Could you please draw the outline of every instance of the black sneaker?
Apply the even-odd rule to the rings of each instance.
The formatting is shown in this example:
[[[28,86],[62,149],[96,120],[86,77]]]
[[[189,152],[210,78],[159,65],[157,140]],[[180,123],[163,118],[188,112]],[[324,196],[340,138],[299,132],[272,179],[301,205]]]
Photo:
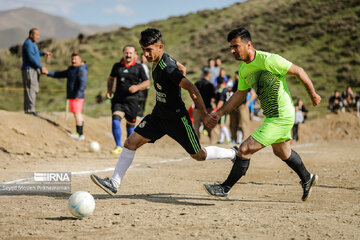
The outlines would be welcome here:
[[[224,187],[222,185],[218,184],[204,184],[203,186],[205,190],[209,195],[221,198],[226,198],[229,192],[230,191],[226,191]]]
[[[302,184],[303,192],[302,201],[306,201],[310,195],[312,190],[312,187],[316,184],[318,180],[318,176],[316,175],[311,174],[310,180],[307,182],[306,183],[302,183],[302,181],[300,181],[301,186]]]
[[[92,181],[106,192],[110,195],[113,196],[117,193],[117,190],[113,185],[110,179],[107,177],[103,179],[93,174],[90,177]]]
[[[232,159],[231,160],[234,164],[237,156],[238,148],[237,146],[233,146],[232,148],[235,152],[235,157]]]

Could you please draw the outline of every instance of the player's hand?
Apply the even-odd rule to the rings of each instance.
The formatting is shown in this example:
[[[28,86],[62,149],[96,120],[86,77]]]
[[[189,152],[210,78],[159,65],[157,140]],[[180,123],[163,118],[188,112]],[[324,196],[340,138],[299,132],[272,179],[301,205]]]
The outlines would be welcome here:
[[[205,119],[204,124],[210,128],[211,129],[212,129],[216,126],[218,121],[220,117],[217,113],[218,112],[212,112],[210,115],[209,113]]]
[[[54,55],[50,52],[44,52],[44,55],[47,57],[52,57]]]
[[[312,95],[311,98],[311,99],[313,106],[317,106],[320,102],[321,100],[321,96],[316,93]]]
[[[131,87],[130,85],[129,92],[131,93],[135,93],[139,90],[137,85],[132,85]]]
[[[106,97],[107,99],[111,99],[112,95],[111,97],[112,93],[111,92],[107,92]]]

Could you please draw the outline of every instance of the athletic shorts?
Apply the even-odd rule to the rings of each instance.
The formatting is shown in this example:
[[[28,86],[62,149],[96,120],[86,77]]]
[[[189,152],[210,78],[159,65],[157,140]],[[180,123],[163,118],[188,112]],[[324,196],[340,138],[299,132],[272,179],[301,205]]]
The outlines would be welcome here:
[[[79,100],[73,99],[69,99],[70,112],[75,113],[81,113],[83,108],[84,99],[77,99]]]
[[[260,142],[263,146],[268,146],[274,143],[279,143],[287,141],[292,139],[291,135],[291,131],[294,123],[295,122],[290,119],[274,118],[265,118],[264,123],[251,135],[256,141]]]
[[[133,123],[135,124],[138,111],[138,100],[137,98],[135,99],[131,99],[126,101],[122,101],[122,102],[112,99],[111,104],[111,108],[113,114],[116,111],[120,111],[125,113],[125,118],[128,122]]]
[[[169,136],[179,143],[189,154],[194,154],[198,153],[201,149],[200,143],[198,138],[195,132],[191,121],[188,113],[187,112],[171,119],[163,119],[156,115],[152,114],[145,116],[143,120],[138,124],[134,131],[140,135],[146,138],[151,140],[150,143],[153,143],[165,135]]]

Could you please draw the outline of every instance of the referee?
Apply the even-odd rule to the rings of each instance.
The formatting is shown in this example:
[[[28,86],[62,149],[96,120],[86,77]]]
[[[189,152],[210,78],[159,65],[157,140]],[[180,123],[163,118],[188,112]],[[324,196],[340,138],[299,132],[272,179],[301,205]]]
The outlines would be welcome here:
[[[169,136],[179,143],[190,155],[194,159],[201,161],[208,159],[235,158],[235,149],[227,149],[211,146],[205,148],[201,147],[197,136],[194,130],[188,113],[184,103],[181,98],[181,88],[188,91],[196,106],[203,121],[207,125],[215,121],[207,112],[199,91],[185,76],[185,67],[167,54],[163,52],[163,45],[162,36],[159,30],[150,28],[141,32],[140,44],[144,54],[148,61],[153,63],[152,73],[156,94],[156,104],[151,114],[147,115],[139,124],[131,135],[126,139],[123,150],[118,161],[113,174],[112,179],[106,178],[101,178],[95,175],[91,175],[92,181],[110,195],[116,194],[122,180],[127,170],[133,161],[136,150],[146,143],[153,143],[165,135]]]
[[[126,119],[127,136],[130,136],[135,127],[136,118],[138,111],[138,101],[139,91],[145,89],[149,86],[150,82],[141,64],[136,63],[135,56],[136,53],[134,45],[126,45],[123,49],[123,58],[118,62],[113,65],[107,84],[108,91],[107,92],[107,98],[110,99],[113,92],[113,86],[115,78],[116,80],[116,88],[114,96],[111,100],[112,120],[112,131],[116,144],[116,148],[111,152],[115,154],[120,154],[122,150],[121,139],[122,132],[120,125],[122,118]]]

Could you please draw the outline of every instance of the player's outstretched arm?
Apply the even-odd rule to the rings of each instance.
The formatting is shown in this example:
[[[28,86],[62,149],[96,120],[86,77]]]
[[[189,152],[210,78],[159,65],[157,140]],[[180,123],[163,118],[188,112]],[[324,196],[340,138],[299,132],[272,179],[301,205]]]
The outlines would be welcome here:
[[[313,106],[317,106],[320,102],[321,101],[321,97],[316,93],[315,89],[311,80],[307,74],[304,69],[294,64],[292,64],[288,72],[287,71],[287,75],[295,75],[301,82],[305,87],[311,99]]]
[[[200,115],[202,120],[203,120],[204,124],[208,126],[211,122],[215,121],[215,120],[210,118],[209,114],[207,112],[202,98],[199,91],[198,91],[197,87],[186,78],[183,78],[179,84],[180,87],[188,91],[190,95],[190,96],[194,102]]]

